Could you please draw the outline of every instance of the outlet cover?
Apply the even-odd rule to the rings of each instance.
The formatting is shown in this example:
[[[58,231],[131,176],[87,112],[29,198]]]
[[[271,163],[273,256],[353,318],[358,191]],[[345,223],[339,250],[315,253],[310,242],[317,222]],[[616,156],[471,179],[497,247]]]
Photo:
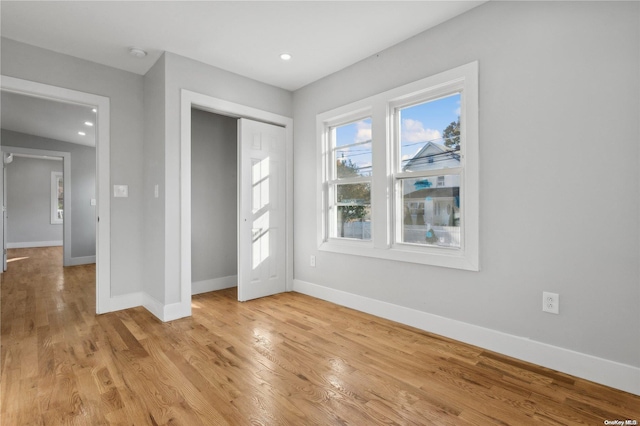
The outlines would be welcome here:
[[[547,292],[543,292],[543,298],[542,311],[555,314],[559,314],[559,294]]]
[[[114,197],[128,197],[128,185],[114,185]]]

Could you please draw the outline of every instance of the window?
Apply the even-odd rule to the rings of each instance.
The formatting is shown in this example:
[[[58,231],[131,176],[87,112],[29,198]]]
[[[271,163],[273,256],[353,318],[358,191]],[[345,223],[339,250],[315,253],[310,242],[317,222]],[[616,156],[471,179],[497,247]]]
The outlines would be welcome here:
[[[371,187],[372,165],[371,118],[368,117],[344,124],[329,127],[330,161],[328,173],[329,215],[329,237],[359,240],[371,240]]]
[[[458,250],[461,246],[460,222],[461,216],[460,191],[460,177],[463,167],[461,160],[460,109],[461,93],[456,91],[443,97],[396,107],[395,112],[395,124],[398,129],[394,143],[398,153],[394,176],[396,199],[396,222],[395,243],[453,248]],[[424,205],[421,210],[410,209],[417,201]]]
[[[64,189],[63,172],[51,172],[51,224],[63,224],[64,203],[63,198],[64,193]]]
[[[479,200],[478,167],[478,65],[474,62],[318,115],[319,191],[318,241],[320,250],[478,271]]]

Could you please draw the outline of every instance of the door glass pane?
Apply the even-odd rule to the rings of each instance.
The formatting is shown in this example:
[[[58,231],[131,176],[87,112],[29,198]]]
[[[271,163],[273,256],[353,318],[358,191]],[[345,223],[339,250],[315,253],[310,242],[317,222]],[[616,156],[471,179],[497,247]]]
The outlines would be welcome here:
[[[400,223],[400,234],[397,238],[398,242],[413,244],[460,248],[461,244],[460,220],[461,216],[460,193],[460,175],[451,175],[435,176],[427,178],[417,178],[403,179],[399,181],[401,196],[401,211],[398,216]]]
[[[348,184],[336,185],[336,207],[335,211],[336,217],[336,228],[334,237],[367,240],[371,240],[371,192],[370,183],[361,183],[357,184]]]
[[[460,135],[460,92],[455,94],[442,98],[399,109],[398,114],[400,130],[400,141],[399,170],[405,172],[432,170],[456,167],[460,167],[460,149],[462,141]]]

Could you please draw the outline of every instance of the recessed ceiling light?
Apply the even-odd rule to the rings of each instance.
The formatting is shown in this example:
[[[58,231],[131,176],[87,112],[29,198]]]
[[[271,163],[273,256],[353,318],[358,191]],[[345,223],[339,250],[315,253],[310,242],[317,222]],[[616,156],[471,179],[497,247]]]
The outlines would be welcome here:
[[[147,52],[142,49],[133,47],[132,46],[129,50],[130,55],[131,55],[137,58],[142,58],[146,56],[147,54]]]
[[[92,110],[93,113],[96,113],[97,111],[96,107],[95,109],[94,107]]]
[[[79,130],[78,135],[84,136],[87,134],[84,132],[80,131]]]
[[[291,59],[292,57],[292,55],[288,53],[282,53],[280,56],[280,57],[282,60],[287,61]]]
[[[93,122],[87,121],[83,123],[87,126],[92,126],[95,124],[91,123]]]

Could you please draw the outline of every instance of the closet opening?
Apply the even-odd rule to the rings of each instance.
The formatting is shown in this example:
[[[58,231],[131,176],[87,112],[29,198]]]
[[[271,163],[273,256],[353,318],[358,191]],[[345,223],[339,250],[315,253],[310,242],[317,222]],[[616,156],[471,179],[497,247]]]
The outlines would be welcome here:
[[[202,110],[191,107],[191,294],[197,294],[219,290],[237,286],[238,276],[238,119]]]

